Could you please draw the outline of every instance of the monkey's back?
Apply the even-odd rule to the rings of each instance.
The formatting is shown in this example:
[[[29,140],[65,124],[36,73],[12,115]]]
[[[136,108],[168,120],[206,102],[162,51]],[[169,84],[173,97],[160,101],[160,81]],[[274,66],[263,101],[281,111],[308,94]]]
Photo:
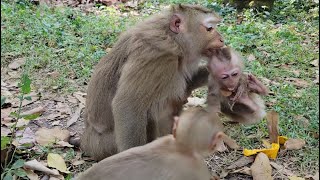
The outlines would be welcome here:
[[[203,160],[199,157],[190,157],[184,154],[179,153],[174,150],[174,145],[172,142],[172,135],[168,135],[146,145],[129,149],[129,150],[120,153],[105,159],[96,164],[76,178],[78,180],[102,180],[106,179],[119,180],[147,180],[151,179],[156,180],[189,180],[210,179],[210,174]]]

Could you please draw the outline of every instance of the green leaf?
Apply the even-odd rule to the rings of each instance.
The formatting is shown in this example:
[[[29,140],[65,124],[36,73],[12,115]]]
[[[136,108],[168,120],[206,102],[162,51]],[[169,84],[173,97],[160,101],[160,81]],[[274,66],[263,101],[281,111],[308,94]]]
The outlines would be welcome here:
[[[31,92],[31,88],[30,84],[31,86],[31,81],[27,74],[23,74],[21,80],[21,82],[20,87],[23,94],[28,94]]]
[[[16,169],[12,172],[19,177],[26,177],[27,175],[25,171],[23,169],[20,168]]]
[[[14,112],[12,112],[8,115],[10,116],[18,118],[19,117],[18,113]]]
[[[40,113],[37,113],[33,114],[21,116],[26,120],[33,120],[39,117],[40,115]]]
[[[20,159],[19,159],[12,165],[11,169],[19,169],[17,168],[23,167],[23,166],[25,162],[24,160]]]
[[[1,136],[1,150],[5,149],[10,142],[10,137],[5,136]]]
[[[6,100],[6,98],[7,97],[1,96],[1,108],[3,106]]]
[[[12,177],[11,171],[8,171],[4,178],[2,179],[5,180],[13,180],[13,175]]]
[[[25,96],[24,99],[27,100],[31,101],[32,100],[31,96]]]

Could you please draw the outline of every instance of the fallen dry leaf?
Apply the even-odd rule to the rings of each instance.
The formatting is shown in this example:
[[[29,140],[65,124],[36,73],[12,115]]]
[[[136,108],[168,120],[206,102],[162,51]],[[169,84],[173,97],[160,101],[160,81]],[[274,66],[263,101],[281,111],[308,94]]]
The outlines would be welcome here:
[[[305,88],[310,86],[310,83],[302,79],[296,78],[286,78],[286,81],[289,83],[294,85],[298,87]]]
[[[248,156],[244,156],[238,159],[238,160],[234,162],[229,166],[225,169],[234,169],[242,167],[247,165],[253,162],[254,162],[254,156],[252,156],[246,157]]]
[[[228,150],[223,141],[219,141],[216,145],[215,150],[219,152],[224,152]]]
[[[20,130],[16,132],[16,134],[17,138],[11,143],[13,144],[17,147],[19,147],[25,144],[28,144],[28,147],[33,146],[35,142],[35,135],[33,131],[32,132],[31,128],[27,127],[23,130]]]
[[[45,166],[40,162],[34,159],[34,160],[29,161],[24,163],[24,167],[28,169],[40,171],[46,173],[46,174],[59,175],[59,172],[58,171],[54,169],[50,169]]]
[[[47,157],[47,162],[49,167],[51,167],[55,168],[61,172],[68,173],[70,173],[67,169],[64,159],[59,154],[49,153]]]
[[[298,122],[298,123],[304,127],[305,128],[307,128],[310,124],[308,119],[301,115],[296,116],[295,118]]]
[[[259,153],[256,157],[255,161],[254,162],[251,167],[251,171],[253,179],[254,180],[272,180],[272,170],[269,159],[266,154],[262,153]]]
[[[39,100],[39,97],[37,93],[33,92],[31,92],[28,96],[32,97],[31,98],[31,100],[26,100],[25,98],[22,102],[22,107],[26,106],[27,105],[31,104]],[[20,103],[20,100],[18,98],[14,98],[16,99],[13,99],[12,103],[12,107],[19,107]]]
[[[39,130],[35,133],[36,135],[36,141],[41,145],[47,145],[47,144],[55,142],[56,140],[60,141],[59,140],[68,142],[68,141],[70,137],[70,132],[67,130],[63,130],[58,127],[54,127],[53,129],[42,128],[38,129]]]
[[[277,143],[278,141],[278,125],[279,115],[278,113],[274,111],[271,111],[267,113],[267,126],[269,134],[270,142],[273,143]]]
[[[25,64],[25,58],[18,58],[16,59],[8,65],[9,68],[13,70],[16,70],[20,67]]]
[[[315,67],[318,67],[319,65],[319,59],[316,59],[312,61],[309,63]]]
[[[239,149],[240,147],[236,142],[236,141],[231,138],[225,134],[224,134],[223,138],[223,142],[229,147],[232,149]]]
[[[60,146],[57,147],[75,147],[67,142],[63,141],[59,141],[55,143]]]
[[[8,136],[11,132],[9,128],[5,127],[1,127],[1,136]]]
[[[83,96],[78,93],[73,93],[74,98],[75,97],[79,100],[81,104],[85,106],[85,102],[86,100]]]
[[[26,169],[25,171],[27,175],[27,177],[31,180],[39,180],[39,176],[31,170],[30,169]]]
[[[71,114],[72,112],[70,108],[67,104],[61,102],[57,102],[56,110],[62,114],[62,115],[65,114]]]
[[[257,58],[252,54],[250,54],[247,58],[249,62],[253,61]]]
[[[67,99],[70,103],[77,104],[78,102],[78,101],[75,97],[68,95],[67,94]]]
[[[58,121],[55,121],[50,125],[55,126],[60,124],[60,120],[56,120]]]
[[[83,104],[79,104],[79,106],[75,112],[72,116],[67,122],[67,127],[69,127],[78,120],[79,116],[80,118],[81,111],[84,107],[84,106]]]
[[[284,147],[288,150],[296,150],[300,149],[305,146],[305,141],[302,139],[289,139],[285,142]]]
[[[241,167],[243,168],[234,171],[231,173],[240,173],[252,176],[251,169],[252,168],[246,167]]]
[[[306,179],[296,176],[293,176],[289,177],[289,180],[304,180]]]
[[[73,162],[72,161],[72,165],[77,166],[85,163],[85,161],[83,160],[78,160]]]
[[[278,165],[278,164],[274,162],[270,162],[270,164],[273,168],[277,170],[277,173],[279,173],[283,174],[287,176],[293,176],[294,174],[294,173],[287,169],[284,169],[286,168],[281,165]]]
[[[32,109],[28,111],[26,111],[22,113],[21,112],[21,116],[28,115],[37,114],[35,113],[43,114],[41,113],[45,112],[45,108],[41,106],[39,106],[37,107]]]

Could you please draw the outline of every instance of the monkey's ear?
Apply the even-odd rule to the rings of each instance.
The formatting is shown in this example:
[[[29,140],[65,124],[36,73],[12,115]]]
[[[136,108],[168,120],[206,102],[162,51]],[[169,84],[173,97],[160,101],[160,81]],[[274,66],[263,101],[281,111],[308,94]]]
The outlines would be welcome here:
[[[176,130],[178,125],[179,117],[178,116],[174,116],[174,122],[173,126],[172,133],[174,137],[175,139],[176,137]]]
[[[180,15],[176,14],[175,14],[171,17],[170,24],[170,30],[175,33],[177,34],[180,33],[181,29],[181,24],[182,20]]]
[[[209,148],[211,149],[209,150],[215,150],[217,145],[217,143],[218,145],[220,141],[222,141],[225,134],[221,131],[220,131],[214,135],[211,140],[211,143]]]

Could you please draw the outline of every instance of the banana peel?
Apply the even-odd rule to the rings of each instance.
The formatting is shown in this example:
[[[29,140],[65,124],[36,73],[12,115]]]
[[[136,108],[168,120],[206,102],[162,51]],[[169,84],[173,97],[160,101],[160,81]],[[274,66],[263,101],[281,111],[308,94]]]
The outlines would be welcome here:
[[[270,148],[262,149],[252,149],[254,150],[245,149],[243,150],[243,154],[246,156],[250,156],[258,153],[261,152],[265,153],[268,157],[272,159],[276,159],[278,152],[280,148],[280,143],[281,145],[284,144],[288,139],[288,138],[284,136],[278,136],[278,143],[272,143]]]

